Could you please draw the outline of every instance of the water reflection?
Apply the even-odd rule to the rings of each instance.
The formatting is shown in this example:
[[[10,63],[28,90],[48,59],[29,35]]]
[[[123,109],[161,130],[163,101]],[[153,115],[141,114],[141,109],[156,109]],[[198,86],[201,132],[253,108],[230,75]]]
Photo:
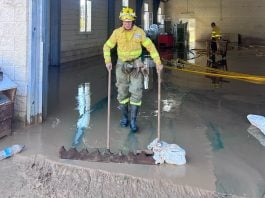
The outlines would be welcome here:
[[[228,45],[228,41],[224,40],[217,42],[217,51],[212,50],[211,47],[211,42],[206,42],[207,56],[207,66],[212,68],[221,70],[228,71],[227,60],[226,58]],[[212,80],[212,84],[213,84],[215,88],[217,88],[221,87],[223,82],[230,82],[222,79],[224,78],[220,77],[213,77],[205,76]]]
[[[138,138],[137,138],[135,133],[130,132],[127,137],[127,138],[124,143],[123,149],[123,153],[124,151],[125,153],[130,151],[133,152],[139,149],[139,143]]]
[[[80,141],[89,125],[90,119],[90,107],[91,103],[90,92],[90,83],[85,83],[78,86],[78,95],[76,98],[78,103],[77,108],[77,109],[79,113],[79,118],[77,122],[77,127],[75,135],[73,142],[72,147],[75,147],[80,144]]]

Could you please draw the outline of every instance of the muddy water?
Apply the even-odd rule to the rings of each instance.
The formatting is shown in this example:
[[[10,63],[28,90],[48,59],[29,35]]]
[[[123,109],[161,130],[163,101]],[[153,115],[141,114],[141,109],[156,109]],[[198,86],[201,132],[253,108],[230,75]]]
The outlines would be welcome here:
[[[88,166],[119,173],[125,173],[140,177],[162,179],[166,181],[231,194],[250,197],[263,197],[265,192],[265,149],[254,136],[250,136],[247,130],[250,125],[245,117],[249,114],[265,115],[265,85],[257,85],[226,79],[219,81],[217,87],[210,78],[179,72],[163,71],[162,94],[161,139],[169,143],[175,143],[185,149],[187,154],[187,165],[178,167],[167,165],[151,167],[147,166],[120,164],[108,164],[88,163]],[[41,125],[16,130],[13,136],[0,140],[0,148],[15,143],[26,144],[27,149],[22,155],[29,155],[40,153],[52,158],[58,158],[58,151],[60,146],[83,148],[106,147],[107,105],[106,95],[107,91],[107,75],[101,57],[95,57],[90,59],[62,66],[60,70],[51,67],[50,74],[49,115],[46,121]],[[127,151],[138,149],[143,149],[156,137],[157,129],[157,87],[155,74],[150,76],[149,89],[144,91],[143,103],[138,116],[139,133],[130,133],[128,128],[119,128],[119,121],[120,112],[117,107],[114,72],[113,71],[112,82],[112,88],[110,142],[110,149]],[[255,51],[246,49],[241,51],[230,51],[228,58],[228,70],[265,74],[265,57],[255,57]],[[89,101],[84,102],[85,106],[80,109],[81,94],[91,97]],[[77,90],[85,83],[89,83],[89,93]],[[206,60],[202,57],[196,59],[196,63],[204,64]],[[86,113],[85,125],[80,124]]]

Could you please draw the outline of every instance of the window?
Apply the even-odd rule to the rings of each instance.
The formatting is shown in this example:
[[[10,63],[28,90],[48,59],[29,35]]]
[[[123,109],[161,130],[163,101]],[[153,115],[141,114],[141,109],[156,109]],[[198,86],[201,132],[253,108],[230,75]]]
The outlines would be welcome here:
[[[92,19],[91,14],[91,0],[80,0],[80,32],[91,32],[91,23]]]
[[[149,7],[148,3],[144,3],[144,30],[147,30],[145,31],[149,30],[150,24],[152,24],[152,18],[153,20],[152,16],[153,18],[152,12],[149,12]]]
[[[148,12],[149,5],[147,4],[149,3],[144,3],[144,12]]]
[[[157,22],[162,25],[164,25],[164,23],[165,15],[162,15],[162,11],[160,7],[158,9]]]
[[[122,0],[122,6],[124,7],[128,7],[129,5],[129,0]]]

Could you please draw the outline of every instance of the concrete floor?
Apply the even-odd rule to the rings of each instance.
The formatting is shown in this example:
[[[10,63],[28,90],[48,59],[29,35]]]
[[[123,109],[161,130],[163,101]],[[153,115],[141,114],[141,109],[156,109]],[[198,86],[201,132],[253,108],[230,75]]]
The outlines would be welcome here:
[[[102,57],[94,57],[89,59],[63,65],[60,69],[56,68],[50,68],[50,80],[48,117],[44,124],[15,129],[14,135],[0,139],[0,149],[13,144],[26,144],[26,150],[19,155],[31,158],[37,154],[42,155],[47,159],[65,164],[101,170],[116,174],[123,174],[145,179],[156,180],[166,183],[221,193],[225,195],[234,195],[246,197],[265,197],[265,149],[256,138],[247,131],[250,125],[246,118],[248,114],[265,115],[265,86],[234,80],[224,79],[217,85],[209,78],[186,73],[165,70],[163,74],[162,91],[162,100],[161,139],[169,143],[175,143],[185,149],[187,154],[187,164],[183,166],[163,165],[157,166],[93,163],[57,159],[59,148],[63,145],[69,148],[74,144],[79,149],[86,147],[106,147],[107,83],[107,76]],[[119,128],[119,112],[117,108],[116,94],[114,84],[115,80],[113,74],[113,91],[111,117],[111,147],[114,151],[120,149],[124,151],[143,149],[156,137],[156,123],[157,89],[155,78],[150,80],[150,89],[144,91],[143,105],[140,111],[138,122],[140,129],[139,133],[134,134],[130,133],[128,128]],[[265,56],[263,56],[263,48],[242,48],[238,50],[228,51],[228,70],[251,74],[265,75]],[[80,132],[78,121],[82,119],[77,110],[77,104],[78,86],[83,83],[89,83],[90,88],[88,106],[88,128]],[[206,57],[198,57],[196,63],[206,65]],[[198,195],[194,192],[194,197],[204,197]],[[10,163],[6,160],[0,163]]]

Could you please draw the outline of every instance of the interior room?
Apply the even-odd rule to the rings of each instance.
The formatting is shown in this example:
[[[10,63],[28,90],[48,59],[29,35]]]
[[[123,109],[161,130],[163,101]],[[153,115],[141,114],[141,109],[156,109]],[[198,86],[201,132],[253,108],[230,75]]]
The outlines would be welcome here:
[[[192,197],[250,197],[265,198],[265,28],[264,21],[265,1],[259,0],[207,0],[201,1],[189,0],[1,0],[0,5],[0,177],[0,191],[4,197]],[[157,137],[159,150],[152,149],[152,155],[146,154],[143,161],[132,160],[141,152],[145,152]],[[93,159],[88,156],[90,151],[98,153]],[[119,71],[126,75],[121,83]],[[21,145],[20,149],[14,151],[13,145]],[[141,66],[138,67],[136,60],[140,60]],[[172,153],[166,154],[165,147]],[[133,85],[133,79],[139,80]],[[125,24],[132,24],[129,29]],[[159,152],[159,159],[154,156]]]

